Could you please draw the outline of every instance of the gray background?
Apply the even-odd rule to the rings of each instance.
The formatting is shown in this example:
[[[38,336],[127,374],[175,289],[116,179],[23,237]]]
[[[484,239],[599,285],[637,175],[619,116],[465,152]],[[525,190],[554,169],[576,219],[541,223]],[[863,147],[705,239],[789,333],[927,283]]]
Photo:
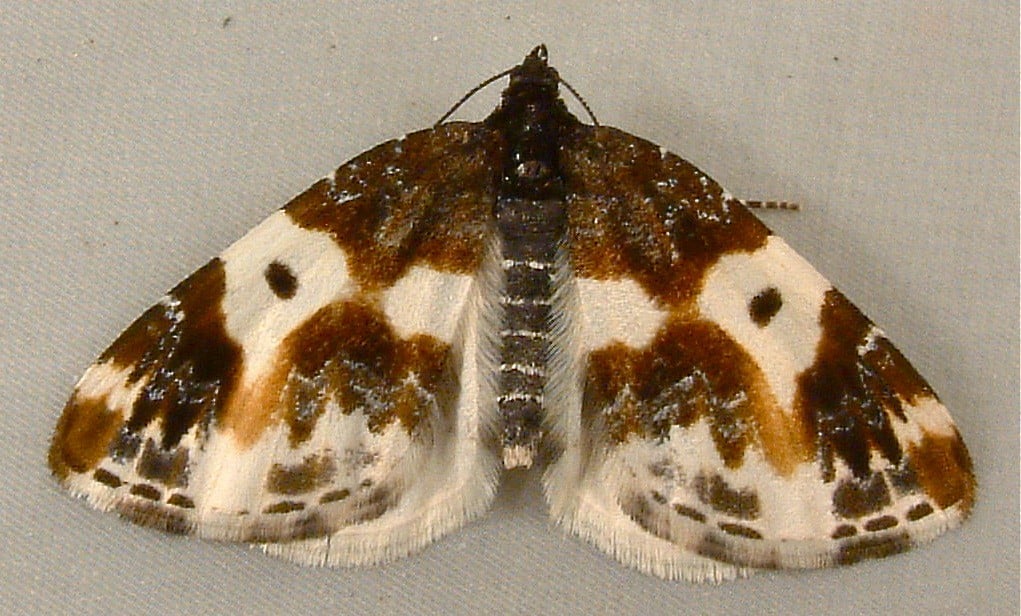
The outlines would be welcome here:
[[[120,614],[139,610],[350,613],[876,613],[1018,613],[1018,3],[884,2],[716,2],[692,8],[671,3],[397,3],[247,4],[235,2],[125,4],[93,2],[86,8],[0,8],[0,401],[0,611]],[[118,332],[166,290],[317,178],[375,143],[432,124],[465,90],[518,61],[538,42],[548,43],[552,62],[589,102],[601,121],[655,141],[689,159],[740,196],[794,200],[804,205],[802,214],[764,214],[769,224],[882,326],[950,406],[975,459],[981,492],[972,519],[962,529],[910,554],[836,570],[768,573],[716,587],[667,582],[637,574],[548,523],[536,473],[506,476],[491,514],[413,557],[383,567],[357,570],[302,568],[246,548],[164,536],[95,512],[65,496],[48,477],[44,462],[49,434],[77,377]],[[494,106],[499,87],[479,94],[458,117],[477,119]]]

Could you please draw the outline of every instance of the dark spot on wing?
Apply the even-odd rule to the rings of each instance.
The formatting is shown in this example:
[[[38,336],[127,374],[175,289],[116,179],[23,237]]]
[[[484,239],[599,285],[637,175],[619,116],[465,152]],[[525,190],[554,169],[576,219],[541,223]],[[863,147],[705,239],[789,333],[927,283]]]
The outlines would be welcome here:
[[[845,540],[834,557],[835,564],[845,565],[855,563],[867,558],[881,558],[903,552],[911,548],[912,544],[909,538],[905,533],[892,536],[867,536]]]
[[[896,517],[890,515],[886,515],[877,518],[871,519],[865,522],[863,526],[866,531],[873,532],[889,529],[898,525],[898,521]]]
[[[178,509],[170,509],[157,502],[130,500],[116,503],[116,511],[125,518],[137,524],[158,529],[173,534],[191,534],[194,530],[194,524]]]
[[[721,476],[715,475],[708,477],[700,475],[695,478],[694,485],[695,490],[700,500],[717,511],[737,518],[749,520],[758,518],[760,514],[758,495],[751,488],[735,489],[729,486]]]
[[[725,254],[737,251],[751,252],[764,245],[770,231],[741,205],[725,201],[720,186],[685,160],[671,154],[662,155],[659,146],[613,128],[578,125],[564,136],[560,161],[567,191],[571,264],[577,276],[602,280],[633,278],[653,297],[669,303],[688,302],[698,295],[705,273]]]
[[[887,484],[882,474],[875,472],[864,478],[851,477],[840,481],[834,490],[832,499],[835,514],[847,519],[856,519],[881,510],[890,504],[891,500]]]
[[[660,507],[656,507],[646,498],[636,494],[622,496],[619,502],[622,512],[645,531],[658,538],[670,541],[669,522],[663,514],[665,510]]]
[[[320,504],[325,504],[344,500],[350,496],[350,490],[346,489],[339,490],[332,490],[322,495],[319,500]]]
[[[339,167],[332,182],[324,179],[291,201],[284,209],[298,226],[329,233],[345,252],[350,273],[364,288],[385,288],[396,282],[413,264],[426,264],[436,270],[473,274],[481,262],[492,226],[491,216],[503,158],[500,134],[481,124],[449,123],[382,144]]]
[[[295,495],[303,494],[329,484],[336,473],[336,464],[332,455],[308,455],[302,462],[292,465],[275,464],[271,467],[266,482],[266,489],[276,494]]]
[[[916,521],[925,517],[926,517],[934,512],[933,508],[927,503],[921,503],[914,506],[907,512],[906,517],[909,521]]]
[[[93,479],[102,484],[112,488],[117,488],[123,485],[123,481],[116,475],[102,468],[94,470],[93,475]]]
[[[289,299],[293,298],[297,291],[298,285],[298,280],[290,268],[285,264],[275,260],[268,265],[264,272],[264,277],[270,288],[277,297],[281,299]]]
[[[857,534],[857,529],[854,525],[842,524],[837,527],[831,534],[831,539],[840,539],[853,536]]]
[[[268,514],[285,514],[297,511],[301,511],[305,509],[305,504],[297,501],[281,501],[268,506],[264,508],[263,513]]]
[[[706,516],[699,511],[691,507],[681,504],[674,504],[673,507],[674,512],[680,515],[691,519],[697,522],[704,523],[706,520]]]
[[[136,470],[140,476],[157,481],[168,487],[183,487],[187,485],[189,452],[187,448],[179,447],[169,451],[162,450],[152,439],[148,439],[137,464]]]
[[[783,302],[782,296],[777,288],[771,286],[763,290],[751,299],[749,303],[749,315],[752,321],[760,327],[765,327],[779,311],[781,309]]]
[[[195,507],[194,501],[190,498],[181,494],[172,494],[166,504],[187,509],[191,509]]]
[[[722,522],[717,526],[722,530],[728,534],[749,539],[763,539],[761,533],[749,527],[739,524]]]
[[[161,491],[153,486],[146,484],[135,484],[129,489],[130,494],[154,501],[160,501],[162,497]]]

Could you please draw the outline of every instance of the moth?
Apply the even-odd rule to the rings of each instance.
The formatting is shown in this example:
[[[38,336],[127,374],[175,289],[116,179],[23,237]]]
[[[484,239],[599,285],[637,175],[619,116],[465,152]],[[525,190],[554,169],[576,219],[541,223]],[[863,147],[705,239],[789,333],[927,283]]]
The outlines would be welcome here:
[[[757,568],[802,568],[838,565],[901,552],[961,523],[974,503],[975,482],[967,449],[939,397],[876,326],[735,198],[690,163],[641,138],[574,117],[558,94],[562,81],[541,45],[512,70],[497,108],[481,122],[445,122],[369,149],[308,189],[173,289],[125,330],[81,377],[56,427],[48,457],[52,473],[69,491],[141,525],[213,539],[263,544],[268,552],[308,565],[365,565],[407,555],[486,512],[504,470],[541,464],[552,518],[629,566],[663,577],[698,581],[728,579]]]

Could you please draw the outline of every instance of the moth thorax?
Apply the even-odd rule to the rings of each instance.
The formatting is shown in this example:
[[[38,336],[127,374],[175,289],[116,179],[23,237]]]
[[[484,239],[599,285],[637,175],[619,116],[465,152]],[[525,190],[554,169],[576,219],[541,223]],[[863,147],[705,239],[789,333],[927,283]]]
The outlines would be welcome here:
[[[551,340],[556,254],[564,236],[565,204],[558,200],[535,201],[524,199],[502,199],[497,204],[495,213],[501,241],[501,265],[504,276],[504,284],[500,294],[499,365],[497,400],[502,429],[501,435],[505,468],[531,467],[541,437]]]

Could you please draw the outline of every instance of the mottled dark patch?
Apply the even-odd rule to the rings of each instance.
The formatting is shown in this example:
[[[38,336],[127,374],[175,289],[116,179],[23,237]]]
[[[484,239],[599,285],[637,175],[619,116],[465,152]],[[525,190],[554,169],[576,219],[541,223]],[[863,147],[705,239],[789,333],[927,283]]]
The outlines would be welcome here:
[[[411,434],[434,408],[434,401],[442,409],[449,405],[451,392],[456,391],[456,378],[449,366],[449,347],[428,335],[417,335],[401,340],[392,329],[383,313],[369,304],[353,301],[328,304],[289,334],[282,344],[283,361],[280,369],[289,371],[281,398],[282,415],[289,428],[288,436],[291,447],[295,447],[307,440],[331,400],[347,415],[357,410],[366,414],[369,431],[377,434],[396,420]]]
[[[634,279],[653,297],[673,305],[696,298],[706,272],[722,255],[737,251],[751,252],[764,245],[770,231],[741,205],[724,203],[722,188],[688,162],[672,154],[663,155],[656,145],[613,128],[578,125],[565,133],[559,161],[565,178],[569,220],[569,248],[572,268],[578,276],[602,280]]]
[[[309,455],[299,464],[291,465],[274,464],[269,471],[266,482],[266,489],[274,493],[294,496],[306,493],[327,485],[336,474],[336,464],[334,458],[330,455]]]
[[[884,470],[889,484],[897,494],[904,495],[913,493],[918,490],[918,481],[917,476],[911,465],[909,458],[906,455],[897,466],[888,468]]]
[[[917,521],[933,513],[934,511],[931,505],[927,503],[921,503],[914,506],[907,512],[906,517],[908,521]]]
[[[162,432],[160,447],[166,451],[172,450],[193,426],[207,423],[219,415],[234,387],[241,370],[241,348],[226,333],[221,301],[225,290],[225,276],[222,261],[213,259],[172,290],[167,299],[153,307],[128,328],[100,358],[132,366],[129,383],[146,378],[125,425],[127,432],[136,434],[154,421],[159,421]]]
[[[974,501],[975,491],[975,480],[972,470],[972,463],[966,447],[955,429],[954,434],[947,436],[925,434],[920,442],[909,447],[909,457],[921,487],[937,506],[943,509],[956,504],[965,514],[969,512]]]
[[[354,510],[349,522],[351,524],[357,524],[367,522],[379,518],[397,504],[399,495],[389,490],[380,488],[373,491],[360,500]]]
[[[130,494],[155,501],[160,501],[162,498],[162,492],[158,489],[148,484],[135,484],[129,489]]]
[[[97,363],[111,362],[118,368],[132,367],[133,371],[128,382],[135,382],[151,368],[151,361],[146,361],[150,356],[153,348],[161,342],[173,325],[171,317],[162,303],[151,307],[132,323],[97,359]]]
[[[758,518],[760,514],[759,501],[757,494],[751,489],[733,489],[720,475],[714,475],[710,477],[700,475],[695,478],[693,486],[700,500],[717,511],[741,519],[751,520]]]
[[[673,504],[673,511],[679,515],[686,517],[698,522],[703,523],[706,521],[706,516],[699,511],[691,507],[681,504]]]
[[[104,399],[82,397],[76,391],[67,403],[55,429],[48,455],[48,463],[51,470],[56,477],[64,481],[71,472],[81,473],[94,468],[108,454],[108,447],[123,423],[120,413],[110,410]]]
[[[92,476],[95,481],[112,488],[118,488],[124,484],[120,477],[104,469],[95,469]]]
[[[667,502],[667,498],[663,495],[657,491],[654,491],[650,494],[653,501],[660,505],[665,505]]]
[[[365,288],[388,288],[414,264],[423,264],[437,270],[469,274],[478,270],[491,229],[491,214],[501,167],[503,142],[497,132],[481,124],[451,123],[381,144],[338,168],[331,187],[329,180],[320,181],[284,207],[291,219],[301,227],[326,232],[344,249],[350,274]]]
[[[879,511],[889,505],[891,501],[888,487],[881,473],[873,473],[861,479],[853,477],[841,480],[834,489],[832,500],[835,514],[847,519],[856,519],[875,512]]]
[[[755,413],[771,407],[767,386],[758,367],[745,350],[713,322],[699,320],[687,322],[672,321],[660,330],[653,341],[644,349],[635,349],[619,342],[590,353],[584,408],[603,412],[610,440],[620,443],[634,435],[644,439],[665,440],[672,426],[688,427],[701,418],[708,422],[717,449],[728,467],[738,468],[756,427]]]
[[[723,522],[718,524],[719,528],[728,534],[750,539],[762,539],[762,534],[752,528],[739,524]]]
[[[350,496],[350,490],[346,489],[342,489],[340,490],[334,490],[327,492],[320,497],[319,502],[322,504],[327,504],[344,500]]]
[[[190,498],[181,494],[172,494],[167,501],[167,504],[181,508],[188,509],[193,509],[195,505],[194,501]]]
[[[168,487],[186,487],[188,479],[188,468],[189,452],[187,448],[177,447],[169,451],[161,450],[158,444],[151,439],[147,439],[136,467],[138,474],[147,479],[158,481]]]
[[[834,564],[846,565],[855,563],[865,559],[886,557],[906,551],[913,546],[907,534],[899,534],[892,536],[865,536],[844,541],[834,556]]]
[[[264,508],[262,513],[269,514],[285,514],[304,510],[306,505],[302,502],[296,501],[280,501]]]
[[[129,431],[126,426],[122,426],[110,444],[108,454],[113,461],[119,464],[126,464],[136,458],[141,450],[142,438],[139,434]]]
[[[890,421],[903,421],[905,417],[898,395],[912,400],[918,388],[905,389],[905,382],[889,380],[891,375],[904,375],[910,368],[901,366],[891,366],[889,362],[907,363],[899,354],[895,357],[886,352],[871,351],[859,356],[859,348],[866,345],[873,325],[842,295],[832,288],[825,297],[820,316],[822,335],[817,348],[815,362],[799,376],[794,406],[801,417],[807,434],[816,444],[824,481],[834,480],[834,460],[838,457],[846,463],[856,478],[865,478],[870,474],[869,459],[871,451],[877,451],[893,465],[899,464],[903,453]],[[888,344],[876,348],[893,349]]]
[[[854,525],[842,524],[837,527],[831,534],[831,539],[841,539],[853,536],[857,534],[857,529]]]
[[[289,299],[293,298],[297,291],[298,285],[298,281],[290,267],[279,261],[275,260],[266,267],[264,273],[264,277],[271,291],[280,299]]]
[[[160,503],[132,500],[130,501],[122,501],[116,504],[116,511],[125,518],[137,524],[170,533],[182,535],[191,534],[194,530],[194,524],[181,512],[175,509],[168,509]]]
[[[899,522],[897,518],[891,515],[886,515],[871,519],[864,523],[863,527],[866,531],[875,532],[888,529],[897,526]]]
[[[653,506],[645,496],[635,494],[620,498],[619,503],[622,511],[642,529],[656,537],[667,541],[671,540],[668,530],[669,524],[663,515],[661,509]]]
[[[779,290],[775,287],[770,286],[760,292],[749,301],[749,315],[752,321],[760,327],[765,327],[779,311],[783,304],[783,300]]]

